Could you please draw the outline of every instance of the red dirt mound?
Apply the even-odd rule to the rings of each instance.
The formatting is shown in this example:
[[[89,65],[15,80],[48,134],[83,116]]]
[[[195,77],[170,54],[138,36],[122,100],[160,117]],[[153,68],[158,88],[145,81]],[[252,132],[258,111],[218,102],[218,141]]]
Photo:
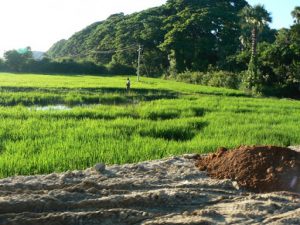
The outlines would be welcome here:
[[[250,191],[262,193],[266,192],[281,191],[285,191],[300,192],[300,153],[287,148],[271,146],[243,146],[233,150],[228,150],[224,148],[220,148],[216,153],[200,157],[196,164],[203,172],[205,169],[210,177],[220,179],[230,179],[236,181],[240,187]]]

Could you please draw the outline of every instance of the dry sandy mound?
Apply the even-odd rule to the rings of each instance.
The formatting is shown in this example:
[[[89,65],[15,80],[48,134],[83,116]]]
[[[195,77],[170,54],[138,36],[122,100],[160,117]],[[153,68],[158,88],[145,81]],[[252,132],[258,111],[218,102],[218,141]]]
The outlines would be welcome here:
[[[245,146],[229,151],[225,148],[221,148],[214,154],[209,154],[208,156],[202,157],[198,160],[197,165],[201,170],[207,170],[209,176],[213,178],[224,179],[230,179],[236,181],[239,186],[251,191],[258,192],[289,191],[298,192],[300,193],[300,153],[287,148],[268,146]]]
[[[165,159],[134,164],[109,166],[98,165],[94,168],[83,171],[76,171],[59,174],[23,177],[14,177],[0,180],[0,225],[84,225],[109,224],[113,225],[138,224],[240,224],[300,224],[300,197],[296,193],[282,192],[263,194],[257,194],[240,190],[236,183],[229,180],[219,180],[210,178],[195,166],[197,155],[189,155],[182,157],[174,157]]]

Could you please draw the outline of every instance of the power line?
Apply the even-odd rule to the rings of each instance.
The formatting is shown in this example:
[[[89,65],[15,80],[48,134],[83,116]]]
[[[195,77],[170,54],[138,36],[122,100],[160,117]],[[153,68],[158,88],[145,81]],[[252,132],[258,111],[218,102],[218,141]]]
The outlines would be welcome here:
[[[80,57],[89,56],[95,54],[112,54],[120,52],[122,52],[130,50],[136,50],[136,46],[137,48],[138,46],[138,57],[137,74],[137,81],[141,80],[140,79],[140,70],[142,55],[142,50],[143,50],[141,45],[140,44],[137,46],[136,44],[134,45],[129,45],[128,47],[120,49],[102,50],[96,50],[88,52],[84,54],[83,53],[75,54],[68,55],[67,57]],[[146,66],[144,65],[146,69],[147,73],[148,73]]]
[[[67,56],[69,57],[86,56],[94,54],[111,54],[115,53],[122,52],[129,50],[135,50],[137,46],[138,45],[130,45],[130,47],[128,47],[120,49],[101,50],[96,50],[88,52],[84,54],[85,53],[71,54]]]

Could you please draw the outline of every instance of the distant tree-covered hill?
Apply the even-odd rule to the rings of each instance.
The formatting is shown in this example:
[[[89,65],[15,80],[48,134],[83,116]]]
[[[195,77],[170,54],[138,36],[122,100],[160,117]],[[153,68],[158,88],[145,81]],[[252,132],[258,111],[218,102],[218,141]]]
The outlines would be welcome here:
[[[142,68],[146,74],[161,74],[167,71],[180,72],[187,70],[199,70],[203,71],[207,69],[209,65],[222,67],[229,56],[234,55],[241,47],[241,43],[240,38],[243,33],[240,23],[239,13],[248,3],[244,0],[168,0],[166,4],[159,7],[153,8],[129,15],[125,15],[122,13],[112,15],[104,21],[95,23],[75,34],[69,40],[62,40],[53,45],[47,53],[47,55],[54,59],[63,58],[70,58],[78,60],[89,60],[99,64],[107,65],[111,67],[121,66],[132,67],[136,67],[137,59],[137,51],[139,43],[143,48]]]

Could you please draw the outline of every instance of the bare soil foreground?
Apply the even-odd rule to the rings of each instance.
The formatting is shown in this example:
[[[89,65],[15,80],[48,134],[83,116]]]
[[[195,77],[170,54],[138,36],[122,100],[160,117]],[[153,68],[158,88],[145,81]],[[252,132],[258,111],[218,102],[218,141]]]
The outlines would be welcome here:
[[[235,156],[231,153],[223,149],[213,157],[207,156],[188,155],[160,160],[120,166],[116,165],[107,167],[101,164],[86,170],[40,176],[16,177],[0,180],[0,224],[33,225],[64,225],[129,224],[300,224],[300,195],[295,192],[254,193],[244,190],[243,182],[237,176],[237,181],[212,179],[208,176],[206,171],[201,171],[194,165],[205,167],[210,175],[220,164],[211,165],[216,161],[208,161],[207,157],[220,159],[226,155],[226,160],[219,160],[222,165],[227,162],[236,162],[235,168],[240,168],[241,162],[234,160]],[[267,164],[266,171],[262,172],[270,179],[272,172],[276,178],[278,173],[285,173],[288,166],[278,169],[278,162],[272,170]],[[297,161],[296,151],[292,151],[288,162],[293,160],[294,164],[288,167],[298,166]],[[294,188],[298,187],[298,178],[293,178],[290,184]],[[257,151],[260,157],[269,159],[264,152]],[[251,184],[260,184],[251,178]],[[266,191],[266,189],[253,189],[257,191]],[[249,153],[252,158],[257,156]],[[227,170],[225,165],[222,170]]]

